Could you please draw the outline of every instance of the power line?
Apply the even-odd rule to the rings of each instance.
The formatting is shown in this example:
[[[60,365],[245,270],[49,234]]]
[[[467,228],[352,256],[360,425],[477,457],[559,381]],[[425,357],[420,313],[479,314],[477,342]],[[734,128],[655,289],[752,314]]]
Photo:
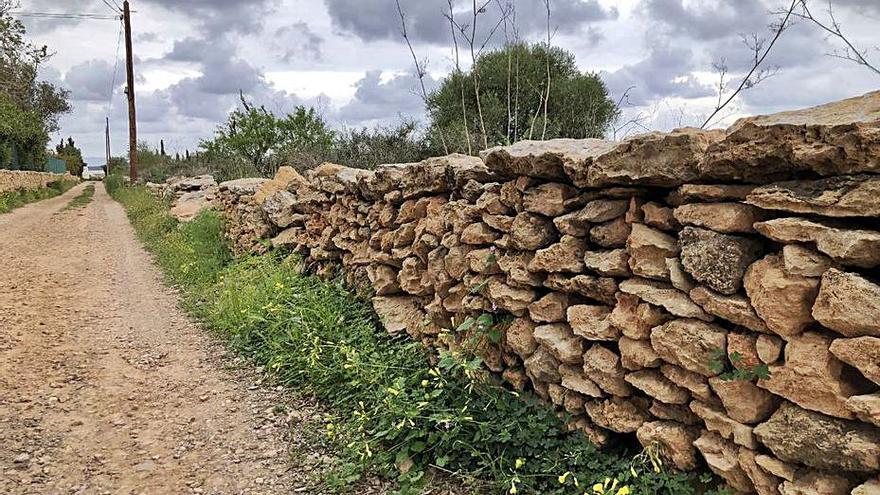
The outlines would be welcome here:
[[[14,16],[25,17],[60,19],[79,19],[102,20],[118,20],[120,16],[113,16],[104,14],[92,13],[59,13],[37,12],[33,12],[11,11],[10,14]]]
[[[121,12],[121,9],[119,9],[116,7],[106,0],[102,0],[103,3],[114,12]]]
[[[111,83],[109,96],[108,103],[107,114],[108,118],[111,113],[112,109],[113,96],[114,96],[116,87],[115,86],[116,79],[118,71],[119,63],[119,57],[122,35],[123,29],[123,25],[121,21],[118,33],[116,51],[114,69]]]

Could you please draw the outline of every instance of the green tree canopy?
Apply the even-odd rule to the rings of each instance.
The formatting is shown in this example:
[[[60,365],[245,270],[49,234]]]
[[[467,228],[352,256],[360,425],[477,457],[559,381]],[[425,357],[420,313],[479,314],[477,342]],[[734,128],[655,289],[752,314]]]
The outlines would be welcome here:
[[[19,155],[20,161],[42,161],[50,133],[58,131],[58,118],[70,110],[67,91],[56,87],[50,83],[38,80],[39,67],[52,56],[46,46],[35,46],[27,39],[24,24],[10,16],[10,10],[18,5],[12,0],[0,0],[0,167],[7,165],[13,147]]]
[[[505,144],[525,139],[577,138],[602,137],[607,127],[619,114],[602,80],[595,73],[582,73],[577,68],[574,55],[560,48],[539,44],[530,45],[519,43],[480,55],[471,71],[454,72],[445,79],[440,87],[428,97],[429,126],[428,137],[435,141],[441,132],[453,152],[476,152],[483,147],[482,127],[480,120],[480,109],[485,126],[488,145]],[[550,88],[547,104],[547,126],[544,132],[544,103],[547,92],[547,68],[549,60]],[[478,110],[475,87],[479,87],[480,105]]]
[[[83,159],[82,152],[76,145],[72,137],[68,137],[66,141],[62,140],[55,148],[55,156],[59,159],[65,161],[67,170],[69,173],[75,176],[81,176],[86,165]]]
[[[230,113],[226,122],[217,127],[213,139],[201,141],[200,146],[210,157],[221,159],[239,159],[250,163],[260,175],[268,176],[274,173],[286,157],[307,152],[320,154],[331,147],[335,135],[320,115],[312,108],[297,106],[292,113],[280,118],[262,106],[254,106],[242,96],[241,107]]]

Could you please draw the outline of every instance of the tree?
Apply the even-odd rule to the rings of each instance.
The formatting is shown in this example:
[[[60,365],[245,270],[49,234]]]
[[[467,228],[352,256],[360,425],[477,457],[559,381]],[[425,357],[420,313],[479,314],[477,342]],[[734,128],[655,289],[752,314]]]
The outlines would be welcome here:
[[[478,57],[474,69],[479,71],[480,108],[485,126],[480,121],[471,72],[455,71],[444,80],[440,88],[431,94],[428,101],[429,129],[443,129],[448,138],[450,151],[467,152],[468,146],[464,132],[473,137],[471,141],[481,143],[484,126],[488,145],[506,144],[533,136],[549,139],[558,137],[577,138],[602,137],[608,125],[617,117],[618,109],[610,98],[606,87],[597,74],[580,72],[571,53],[560,48],[539,44],[513,43],[501,49],[484,53]],[[512,109],[508,103],[508,93],[512,84],[517,105]],[[517,60],[516,74],[511,78],[509,73],[512,59]],[[547,81],[548,65],[553,83],[547,97]],[[462,85],[471,89],[461,92]],[[467,120],[462,119],[463,114],[470,116]],[[546,133],[544,113],[546,104]]]
[[[66,142],[63,140],[55,147],[55,157],[64,161],[65,161],[67,170],[70,174],[78,177],[81,176],[86,165],[87,164],[83,161],[82,152],[76,145],[72,137],[68,137]]]
[[[68,92],[49,83],[37,79],[40,67],[52,56],[47,46],[35,46],[27,40],[25,27],[22,22],[10,16],[10,11],[17,6],[17,2],[10,0],[0,0],[0,93],[6,94],[21,110],[34,113],[40,120],[49,134],[58,130],[58,118],[71,110],[68,100]]]
[[[213,139],[201,141],[200,146],[211,158],[243,160],[253,167],[258,174],[270,177],[283,163],[284,158],[301,153],[323,153],[331,148],[334,134],[320,115],[312,108],[299,106],[283,118],[279,118],[263,106],[254,106],[241,95],[241,107],[230,113],[226,122],[217,127]]]

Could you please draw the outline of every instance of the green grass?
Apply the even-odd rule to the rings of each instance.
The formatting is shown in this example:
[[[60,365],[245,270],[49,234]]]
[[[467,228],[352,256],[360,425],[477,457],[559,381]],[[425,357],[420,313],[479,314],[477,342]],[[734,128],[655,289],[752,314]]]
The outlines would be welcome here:
[[[49,183],[47,187],[38,189],[10,191],[11,192],[0,193],[0,214],[8,213],[27,204],[59,196],[74,186],[77,182],[71,181],[60,180]]]
[[[621,447],[600,452],[579,433],[568,433],[554,411],[529,394],[520,395],[503,387],[482,371],[480,360],[468,354],[442,354],[432,367],[429,352],[406,337],[391,338],[381,329],[367,301],[338,280],[326,281],[304,274],[299,259],[279,253],[234,259],[224,245],[221,221],[214,212],[204,212],[192,222],[179,224],[167,214],[167,207],[142,188],[126,188],[110,177],[107,190],[124,205],[136,231],[164,271],[169,281],[181,289],[184,307],[236,349],[264,367],[279,383],[321,399],[334,414],[324,424],[324,435],[338,454],[332,475],[324,478],[327,489],[342,491],[370,472],[397,479],[402,493],[417,493],[433,483],[435,473],[445,473],[483,493],[530,493],[569,494],[596,493],[590,487],[608,478],[619,483],[604,493],[616,495],[624,485],[637,495],[709,493],[706,487],[713,479],[706,475],[670,473],[658,465],[655,455]]]
[[[90,184],[85,187],[81,193],[70,201],[63,210],[65,211],[86,206],[92,201],[95,191],[95,186],[92,184]]]

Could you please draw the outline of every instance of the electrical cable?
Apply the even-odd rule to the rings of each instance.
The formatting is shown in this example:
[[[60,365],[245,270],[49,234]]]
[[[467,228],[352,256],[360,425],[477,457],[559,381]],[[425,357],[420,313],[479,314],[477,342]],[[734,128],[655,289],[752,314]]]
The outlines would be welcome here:
[[[57,19],[79,19],[102,20],[118,20],[120,16],[113,16],[104,14],[90,13],[59,13],[37,12],[11,11],[10,14],[14,16]]]

